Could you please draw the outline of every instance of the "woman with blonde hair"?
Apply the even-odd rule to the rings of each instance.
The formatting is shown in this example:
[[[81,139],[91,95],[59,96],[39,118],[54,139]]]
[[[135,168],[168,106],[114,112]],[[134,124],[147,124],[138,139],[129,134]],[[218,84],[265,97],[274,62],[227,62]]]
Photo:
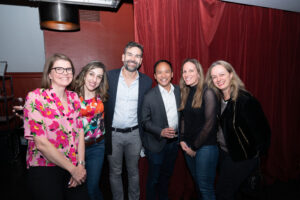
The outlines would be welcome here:
[[[179,110],[181,110],[184,118],[184,130],[180,136],[180,144],[185,154],[186,161],[197,187],[197,191],[200,192],[203,200],[214,200],[215,198],[214,184],[216,172],[216,167],[218,159],[218,149],[216,140],[217,126],[218,103],[217,98],[213,90],[204,85],[204,77],[201,65],[196,59],[188,59],[183,62],[181,70],[181,78],[180,82],[181,96],[182,101]]]
[[[74,88],[75,92],[79,95],[81,106],[80,113],[81,113],[85,137],[85,156],[87,175],[87,186],[89,195],[91,200],[103,200],[103,196],[101,191],[99,187],[99,183],[103,164],[104,160],[105,146],[104,107],[103,101],[104,103],[108,98],[108,93],[107,95],[108,85],[106,71],[104,64],[98,61],[92,61],[82,68],[81,72],[77,76],[75,81]]]
[[[222,60],[220,60],[213,63],[208,70],[206,78],[207,85],[214,90],[217,94],[221,103],[220,127],[216,137],[220,148],[219,149],[220,154],[219,163],[220,172],[218,178],[216,195],[218,200],[231,200],[236,199],[236,195],[242,183],[259,165],[259,155],[266,153],[269,144],[270,130],[267,120],[259,103],[245,88],[244,84],[236,73],[231,64]]]

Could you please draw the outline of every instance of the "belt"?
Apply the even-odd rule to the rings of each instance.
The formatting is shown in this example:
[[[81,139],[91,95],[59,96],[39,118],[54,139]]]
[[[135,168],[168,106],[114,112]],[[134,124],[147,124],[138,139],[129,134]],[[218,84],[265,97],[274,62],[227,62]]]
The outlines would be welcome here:
[[[101,135],[101,136],[95,139],[92,139],[85,141],[85,147],[88,147],[103,140],[104,139],[104,135]]]
[[[128,133],[131,132],[139,127],[137,124],[136,126],[122,129],[120,128],[116,128],[112,127],[112,131],[124,133]]]

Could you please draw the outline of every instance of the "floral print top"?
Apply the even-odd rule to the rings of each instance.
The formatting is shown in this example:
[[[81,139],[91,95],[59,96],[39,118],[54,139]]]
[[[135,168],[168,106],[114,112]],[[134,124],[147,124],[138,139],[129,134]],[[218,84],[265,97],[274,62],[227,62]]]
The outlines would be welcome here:
[[[47,137],[50,142],[76,166],[77,160],[77,154],[79,133],[82,128],[82,124],[80,112],[80,101],[78,95],[74,92],[66,90],[68,110],[65,110],[60,99],[56,95],[53,89],[41,89],[39,88],[27,94],[24,110],[24,133],[25,137],[28,141],[27,158],[26,157],[27,166],[55,166],[55,164],[46,159],[37,148],[32,136],[38,136]]]
[[[100,97],[90,99],[86,100],[85,101],[83,97],[80,97],[81,104],[81,108],[80,112],[82,117],[83,126],[85,135],[85,139],[86,141],[90,140],[94,140],[99,137],[105,134],[104,121],[104,106],[102,101]]]

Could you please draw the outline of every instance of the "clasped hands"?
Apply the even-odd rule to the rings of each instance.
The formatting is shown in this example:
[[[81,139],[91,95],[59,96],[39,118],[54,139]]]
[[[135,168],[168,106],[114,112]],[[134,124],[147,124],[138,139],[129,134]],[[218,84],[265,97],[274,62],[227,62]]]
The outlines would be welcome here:
[[[73,170],[69,173],[71,173],[71,178],[69,182],[69,186],[68,187],[70,188],[75,187],[79,185],[80,185],[85,182],[86,178],[86,170],[83,165],[77,165],[79,166],[74,166]]]

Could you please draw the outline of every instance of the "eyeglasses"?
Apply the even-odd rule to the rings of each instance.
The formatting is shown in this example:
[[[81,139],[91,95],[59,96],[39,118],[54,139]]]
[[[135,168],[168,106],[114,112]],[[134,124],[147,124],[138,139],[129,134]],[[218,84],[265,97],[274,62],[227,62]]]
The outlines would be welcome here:
[[[68,74],[69,74],[73,73],[73,69],[71,68],[56,67],[55,67],[50,70],[53,70],[54,69],[57,74],[63,74],[64,72],[64,71]]]

